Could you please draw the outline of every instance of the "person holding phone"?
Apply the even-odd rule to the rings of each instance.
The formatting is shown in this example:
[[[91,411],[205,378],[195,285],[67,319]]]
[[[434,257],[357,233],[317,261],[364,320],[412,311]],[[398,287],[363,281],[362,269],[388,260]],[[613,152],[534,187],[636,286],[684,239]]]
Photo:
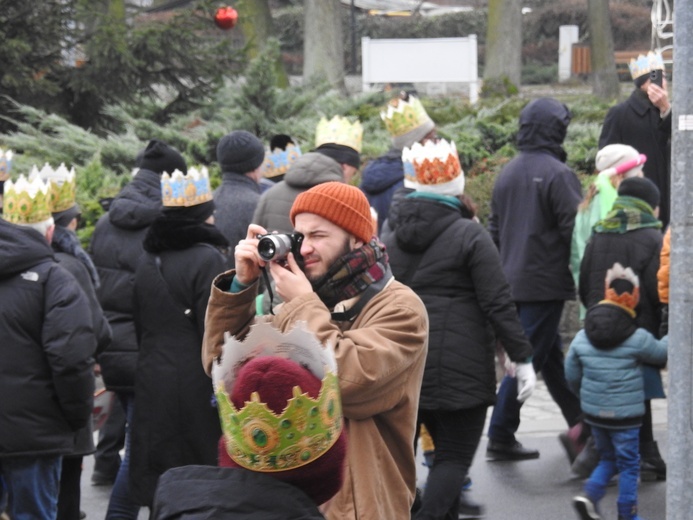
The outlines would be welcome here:
[[[661,194],[660,219],[666,228],[670,218],[670,161],[671,139],[671,106],[668,95],[663,59],[659,52],[650,52],[646,55],[639,55],[637,59],[631,60],[629,66],[635,87],[629,98],[613,107],[609,110],[605,119],[599,141],[599,149],[611,144],[623,144],[631,146],[647,157],[647,162],[643,167],[644,176],[656,184]]]

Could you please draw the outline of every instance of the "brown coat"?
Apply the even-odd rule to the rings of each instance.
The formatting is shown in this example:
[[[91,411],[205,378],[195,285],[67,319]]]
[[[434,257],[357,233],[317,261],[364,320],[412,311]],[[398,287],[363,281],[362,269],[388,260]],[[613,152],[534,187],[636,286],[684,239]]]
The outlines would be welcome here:
[[[669,288],[670,266],[670,252],[671,232],[671,228],[669,227],[664,235],[662,247],[660,254],[660,265],[657,273],[659,298],[661,303],[665,304],[669,304]]]
[[[263,316],[282,332],[290,331],[297,321],[304,321],[323,343],[334,345],[338,366],[343,410],[347,425],[349,446],[344,485],[338,494],[325,506],[326,519],[393,520],[408,518],[415,491],[416,473],[413,446],[419,396],[428,343],[428,319],[425,307],[413,291],[397,281],[392,281],[370,301],[352,322],[333,322],[328,309],[315,293],[302,296],[275,308],[276,316]],[[214,359],[219,356],[225,330],[236,336],[244,336],[255,319],[255,301],[258,283],[237,294],[227,292],[234,273],[230,271],[215,278],[207,310],[202,359],[204,368],[209,374]]]

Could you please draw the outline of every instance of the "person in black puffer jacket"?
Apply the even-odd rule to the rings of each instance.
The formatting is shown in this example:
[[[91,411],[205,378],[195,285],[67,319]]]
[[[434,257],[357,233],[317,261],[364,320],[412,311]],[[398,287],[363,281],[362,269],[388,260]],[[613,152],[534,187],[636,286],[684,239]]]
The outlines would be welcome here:
[[[179,152],[161,141],[151,140],[138,161],[139,170],[133,179],[111,203],[108,212],[99,219],[92,237],[90,250],[101,281],[97,294],[113,333],[113,342],[98,358],[105,385],[108,389],[116,392],[123,406],[128,424],[132,422],[135,374],[138,355],[138,347],[133,316],[134,275],[137,263],[143,252],[142,244],[148,228],[161,212],[161,194],[160,177],[163,172],[171,173],[176,169],[186,174],[187,165]],[[116,513],[127,518],[136,519],[139,509],[130,496],[128,481],[128,466],[129,458],[128,437],[126,434],[126,450],[112,491],[107,518]]]
[[[396,217],[384,226],[382,239],[386,246],[393,273],[397,279],[411,287],[423,301],[429,316],[429,346],[419,404],[419,422],[425,424],[435,444],[436,456],[429,474],[421,507],[415,518],[448,518],[449,513],[457,518],[460,507],[460,494],[483,430],[487,408],[495,403],[495,355],[497,339],[517,366],[518,399],[526,400],[536,381],[531,362],[532,348],[524,334],[510,296],[510,289],[503,274],[498,253],[489,235],[478,222],[464,216],[467,209],[460,200],[464,186],[464,178],[454,147],[448,148],[448,165],[453,162],[457,166],[452,178],[438,178],[431,172],[452,170],[440,167],[442,150],[449,145],[443,141],[434,146],[430,142],[422,148],[421,157],[414,161],[418,183],[417,189],[399,202]]]

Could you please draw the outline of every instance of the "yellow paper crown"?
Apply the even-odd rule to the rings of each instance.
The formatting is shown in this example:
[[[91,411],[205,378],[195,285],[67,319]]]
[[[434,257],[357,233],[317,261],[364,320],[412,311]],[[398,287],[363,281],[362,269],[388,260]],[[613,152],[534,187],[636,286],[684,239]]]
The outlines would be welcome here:
[[[30,176],[30,180],[37,177],[50,185],[50,207],[52,213],[64,211],[73,207],[76,203],[76,177],[74,168],[68,170],[63,162],[55,171],[48,163],[45,163],[43,168],[39,171],[36,166],[33,167]]]
[[[50,185],[37,177],[29,181],[23,174],[14,182],[10,180],[6,181],[4,188],[3,213],[3,219],[16,224],[34,224],[46,221],[51,217],[50,194]]]
[[[442,139],[436,142],[428,141],[423,145],[417,142],[410,148],[404,148],[402,155],[403,163],[409,162],[413,165],[416,176],[416,187],[417,191],[456,196],[463,193],[465,182],[464,176],[456,148],[455,143]]]
[[[662,55],[658,52],[649,51],[646,55],[639,55],[636,60],[635,58],[630,60],[629,67],[631,73],[632,79],[636,79],[641,76],[648,74],[653,70],[664,70],[664,65]]]
[[[187,175],[176,169],[171,175],[165,172],[161,176],[162,204],[166,207],[189,207],[213,200],[207,169],[203,167],[199,170],[189,167]]]
[[[0,182],[4,181],[9,180],[12,163],[13,151],[9,150],[4,151],[0,148]]]
[[[390,135],[395,137],[403,135],[425,124],[433,125],[432,121],[418,98],[414,96],[409,96],[408,100],[397,98],[393,99],[388,105],[386,111],[382,111],[380,114]]]
[[[315,146],[317,147],[328,143],[337,144],[350,147],[360,153],[362,148],[362,141],[363,129],[361,124],[358,120],[352,124],[348,119],[338,116],[334,116],[330,121],[323,117],[317,125],[316,132]]]
[[[314,335],[307,330],[305,323],[299,322],[293,330],[285,335],[264,322],[253,326],[245,341],[241,342],[227,334],[220,363],[214,365],[212,375],[221,423],[229,456],[240,466],[254,471],[265,472],[287,471],[311,463],[329,450],[339,438],[343,427],[343,421],[336,366],[333,349],[322,346]],[[312,398],[297,386],[293,387],[293,397],[287,401],[287,406],[281,414],[276,414],[264,404],[256,391],[251,394],[251,399],[240,410],[235,407],[230,398],[238,371],[248,360],[261,356],[275,356],[294,360],[306,368],[323,382],[317,399]]]

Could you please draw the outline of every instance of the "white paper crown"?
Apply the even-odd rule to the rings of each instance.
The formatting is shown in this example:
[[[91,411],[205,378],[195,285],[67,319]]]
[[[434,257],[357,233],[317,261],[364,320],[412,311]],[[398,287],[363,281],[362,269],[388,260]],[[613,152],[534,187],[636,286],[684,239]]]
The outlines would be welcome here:
[[[363,129],[361,124],[358,120],[352,123],[347,119],[339,116],[334,116],[330,121],[323,117],[318,124],[316,130],[315,146],[317,147],[328,143],[337,144],[350,147],[360,153],[362,149],[362,141]]]
[[[73,207],[76,202],[76,175],[73,167],[69,171],[63,162],[57,169],[53,169],[50,164],[46,163],[40,171],[34,164],[30,174],[30,180],[37,177],[50,185],[51,191],[50,197],[51,211],[54,213],[64,211]]]
[[[166,207],[189,207],[213,200],[213,198],[207,169],[203,167],[199,170],[193,167],[188,169],[187,175],[176,169],[171,175],[165,172],[161,175],[162,204]]]
[[[661,53],[649,51],[646,55],[639,55],[636,60],[635,58],[630,60],[629,67],[631,73],[632,79],[636,79],[641,76],[648,74],[653,70],[664,70],[664,62]]]
[[[34,224],[43,222],[51,218],[51,211],[50,198],[51,190],[49,184],[36,177],[29,181],[23,174],[14,182],[10,180],[6,181],[4,188],[3,207],[3,219],[16,224]]]
[[[0,182],[4,181],[9,180],[12,163],[13,152],[10,150],[3,151],[0,147]]]
[[[403,163],[409,162],[413,165],[416,176],[416,191],[435,193],[442,195],[450,195],[454,196],[462,194],[464,190],[465,180],[454,141],[449,143],[442,139],[436,142],[428,141],[423,145],[417,142],[410,148],[405,148],[402,153]]]

